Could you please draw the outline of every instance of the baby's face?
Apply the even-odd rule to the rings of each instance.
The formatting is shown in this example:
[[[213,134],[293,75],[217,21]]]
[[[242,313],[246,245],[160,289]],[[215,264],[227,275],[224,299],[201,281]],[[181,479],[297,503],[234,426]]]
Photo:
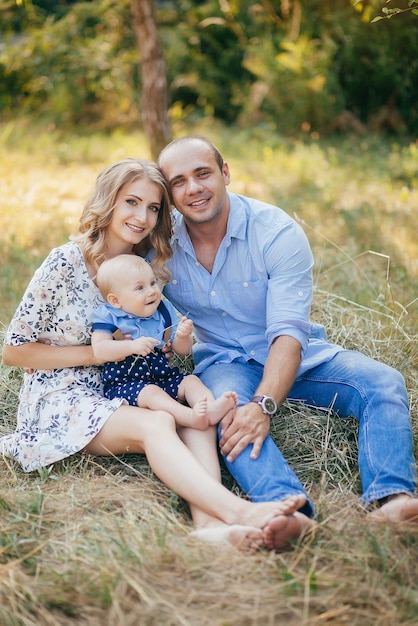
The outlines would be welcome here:
[[[117,295],[120,307],[124,312],[140,317],[151,317],[157,309],[161,299],[161,291],[152,269],[148,264],[139,271],[135,269],[118,278],[117,289],[113,291]]]

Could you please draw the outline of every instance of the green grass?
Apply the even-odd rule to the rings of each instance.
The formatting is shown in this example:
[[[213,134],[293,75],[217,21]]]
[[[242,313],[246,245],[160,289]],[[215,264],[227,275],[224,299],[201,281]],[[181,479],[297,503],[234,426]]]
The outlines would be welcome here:
[[[10,460],[0,459],[0,624],[7,626],[67,626],[71,624],[105,625],[186,626],[332,625],[373,626],[415,626],[418,609],[416,566],[418,556],[417,531],[369,527],[358,505],[357,430],[353,420],[338,420],[330,414],[287,403],[273,423],[272,434],[314,498],[319,516],[319,531],[315,538],[282,555],[261,552],[250,558],[224,546],[200,545],[187,536],[191,525],[186,505],[157,480],[142,456],[128,456],[118,459],[75,457],[28,475]],[[210,135],[221,148],[232,169],[231,189],[275,202],[304,222],[316,256],[313,319],[324,323],[332,341],[361,350],[402,370],[409,389],[415,444],[418,453],[417,262],[416,226],[418,162],[417,145],[397,144],[379,137],[289,142],[256,128],[252,133],[209,125],[194,130]],[[104,135],[65,136],[17,126],[0,127],[3,143],[0,180],[3,207],[0,215],[1,275],[0,322],[6,326],[33,271],[51,248],[77,229],[77,220],[95,177],[105,165],[123,156],[149,156],[140,133]],[[20,370],[0,366],[0,435],[13,430],[21,375]],[[223,481],[236,492],[240,491],[226,472]]]

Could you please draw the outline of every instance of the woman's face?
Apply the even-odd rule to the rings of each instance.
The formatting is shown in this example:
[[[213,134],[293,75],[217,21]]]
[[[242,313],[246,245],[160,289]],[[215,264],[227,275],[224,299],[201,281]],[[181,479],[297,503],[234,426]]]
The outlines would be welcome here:
[[[157,184],[147,179],[141,179],[124,185],[117,195],[115,206],[111,220],[106,229],[106,246],[112,255],[131,252],[133,247],[147,237],[156,225],[162,201],[162,192]]]

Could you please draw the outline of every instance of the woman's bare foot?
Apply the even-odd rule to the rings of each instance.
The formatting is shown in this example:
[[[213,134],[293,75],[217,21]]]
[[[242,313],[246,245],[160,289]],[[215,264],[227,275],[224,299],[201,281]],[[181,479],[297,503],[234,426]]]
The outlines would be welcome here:
[[[267,549],[279,552],[288,550],[292,547],[292,543],[304,536],[316,526],[316,522],[298,511],[291,515],[279,515],[275,517],[268,523],[264,529],[264,533],[265,545]]]
[[[191,536],[207,542],[227,542],[243,551],[252,553],[264,547],[269,550],[282,551],[289,549],[292,542],[304,536],[307,532],[315,527],[316,523],[298,511],[306,502],[306,498],[303,494],[291,496],[282,501],[258,503],[243,502],[247,511],[241,510],[241,523],[218,523],[192,531]]]
[[[390,522],[395,523],[402,523],[418,525],[418,498],[415,498],[407,494],[395,494],[397,495],[390,496],[384,504],[378,509],[368,514],[367,519],[374,522],[386,523]]]
[[[264,538],[263,531],[258,528],[236,524],[232,525],[221,524],[195,530],[189,535],[202,541],[212,543],[228,543],[236,548],[240,551],[253,554],[264,546]]]

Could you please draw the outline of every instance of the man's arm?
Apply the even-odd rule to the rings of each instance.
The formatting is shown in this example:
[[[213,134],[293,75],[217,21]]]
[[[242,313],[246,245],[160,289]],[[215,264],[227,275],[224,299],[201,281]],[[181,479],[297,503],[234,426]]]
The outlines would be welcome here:
[[[230,412],[222,421],[222,436],[219,442],[222,454],[228,457],[228,461],[232,461],[250,444],[254,445],[250,457],[254,459],[258,457],[263,443],[270,431],[270,417],[263,413],[260,406],[254,402],[250,402]],[[279,406],[284,402],[295,380],[301,359],[301,345],[297,340],[289,336],[281,336],[276,338],[272,344],[264,369],[264,373],[255,395],[266,395],[274,398]]]
[[[294,383],[302,357],[302,351],[307,348],[310,329],[309,314],[312,297],[312,272],[313,258],[309,243],[302,229],[293,221],[289,221],[286,225],[273,231],[264,245],[265,233],[258,233],[259,247],[256,240],[252,241],[253,248],[262,250],[265,267],[269,278],[266,299],[266,336],[270,347],[264,368],[263,377],[254,395],[265,395],[274,397],[279,407],[283,403]],[[252,444],[251,457],[255,459],[259,456],[262,445],[270,430],[270,417],[264,415],[259,404],[251,402],[229,413],[222,421],[223,432],[220,442],[221,452],[233,461],[247,445]]]

